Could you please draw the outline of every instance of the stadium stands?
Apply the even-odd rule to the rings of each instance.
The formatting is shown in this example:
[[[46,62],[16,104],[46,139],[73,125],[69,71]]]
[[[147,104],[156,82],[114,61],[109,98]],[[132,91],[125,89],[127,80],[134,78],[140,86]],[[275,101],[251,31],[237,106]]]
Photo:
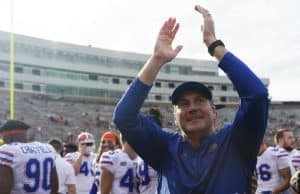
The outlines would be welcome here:
[[[59,99],[49,96],[38,95],[34,94],[16,93],[15,96],[15,119],[24,120],[32,126],[32,130],[31,137],[41,141],[46,141],[54,137],[59,137],[65,142],[75,142],[78,134],[82,131],[90,132],[98,138],[105,130],[114,129],[114,125],[112,123],[112,114],[116,103],[95,101],[91,101],[76,99]],[[273,143],[273,136],[277,128],[282,127],[287,127],[294,131],[296,142],[296,146],[300,147],[300,102],[284,102],[282,103],[272,103],[269,110],[269,119],[267,133],[267,138],[272,145]],[[172,118],[173,116],[173,108],[169,103],[152,104],[145,104],[144,111],[148,110],[149,107],[159,107],[164,116],[163,123],[163,127],[170,130],[176,128]],[[218,123],[219,126],[231,122],[234,118],[235,111],[238,106],[234,105],[226,105],[226,107],[217,111],[219,116]],[[0,91],[1,106],[0,107],[0,124],[9,118],[9,93],[6,91]],[[95,139],[99,142],[99,138]]]

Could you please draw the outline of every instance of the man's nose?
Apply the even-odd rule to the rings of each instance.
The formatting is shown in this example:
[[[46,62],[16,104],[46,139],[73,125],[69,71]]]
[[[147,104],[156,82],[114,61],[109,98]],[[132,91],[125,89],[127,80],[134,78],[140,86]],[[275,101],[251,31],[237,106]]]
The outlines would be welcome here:
[[[197,112],[198,108],[198,105],[195,103],[191,103],[189,107],[189,113],[193,113]]]

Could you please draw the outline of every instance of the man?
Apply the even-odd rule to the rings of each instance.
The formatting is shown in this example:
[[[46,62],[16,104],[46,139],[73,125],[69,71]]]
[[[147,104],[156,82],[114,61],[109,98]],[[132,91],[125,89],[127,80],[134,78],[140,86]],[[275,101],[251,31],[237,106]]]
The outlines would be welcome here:
[[[101,174],[100,177],[100,184],[101,194],[133,194],[137,193],[137,181],[136,176],[137,160],[138,156],[135,152],[127,142],[123,136],[121,136],[122,150],[118,149],[114,150],[115,151],[110,151],[103,153],[100,159]]]
[[[6,144],[2,145],[0,148],[0,190],[1,194],[23,194],[27,193],[38,194],[57,194],[58,190],[58,180],[55,165],[55,152],[51,145],[36,142],[28,143],[27,137],[29,126],[23,122],[15,120],[9,120],[0,128],[0,132],[3,137]]]
[[[139,157],[138,156],[137,165],[137,169],[138,187],[138,192],[141,194],[154,194],[157,192],[158,186],[158,179],[157,172],[147,163]]]
[[[160,31],[154,48],[154,52],[139,73],[137,77],[129,87],[117,106],[114,113],[114,121],[117,127],[140,156],[160,174],[166,178],[170,194],[190,193],[191,194],[250,193],[250,180],[255,167],[257,153],[266,129],[269,102],[267,89],[255,74],[242,62],[227,50],[222,42],[215,39],[214,22],[209,12],[199,5],[194,8],[202,15],[204,20],[203,31],[203,39],[209,50],[210,54],[214,56],[220,61],[219,67],[223,69],[233,83],[241,99],[241,103],[233,124],[226,126],[215,133],[216,111],[212,101],[212,94],[206,86],[198,82],[185,82],[177,87],[172,94],[171,99],[174,109],[175,122],[182,133],[169,133],[164,131],[148,116],[143,116],[139,112],[155,79],[163,65],[175,58],[183,46],[177,46],[174,50],[171,46],[179,27],[174,18],[168,19],[163,25]]]
[[[95,142],[94,138],[92,134],[87,132],[83,132],[79,134],[77,139],[79,151],[78,152],[68,153],[65,157],[66,161],[70,162],[72,165],[75,171],[76,179],[76,192],[79,194],[85,194],[89,193],[92,187],[94,180],[94,170],[93,172],[95,157],[96,159],[95,148]]]
[[[97,156],[96,162],[98,163],[100,162],[100,158],[103,153],[109,151],[114,150],[118,148],[121,148],[120,141],[118,137],[114,132],[110,131],[105,131],[107,132],[103,133],[100,139],[100,141]]]
[[[63,151],[63,158],[66,154],[71,153],[78,151],[78,148],[76,144],[72,143],[66,143],[68,144],[64,144]]]
[[[115,133],[111,131],[106,131],[108,132],[103,133],[100,139],[100,142],[95,163],[94,164],[95,179],[90,192],[89,194],[97,194],[99,190],[100,193],[100,178],[101,172],[100,161],[101,155],[105,152],[114,150],[121,147],[120,142],[118,137]]]
[[[278,129],[276,133],[275,132],[274,140],[277,147],[285,149],[289,155],[290,165],[292,175],[293,174],[294,174],[296,170],[295,169],[292,164],[293,155],[297,154],[298,151],[295,149],[294,148],[294,139],[293,132],[286,128],[282,129]]]
[[[258,194],[277,194],[282,192],[288,189],[290,185],[289,182],[290,182],[291,174],[289,164],[288,154],[283,148],[268,147],[264,141],[260,147],[256,167],[257,178],[258,186],[256,192]]]
[[[76,190],[75,183],[76,185],[75,173],[73,167],[68,162],[63,159],[62,158],[60,154],[63,150],[63,145],[60,140],[56,139],[52,139],[47,142],[51,145],[52,145],[56,152],[56,158],[55,162],[57,170],[58,177],[59,183],[59,194],[76,194]]]
[[[277,147],[282,148],[287,151],[288,155],[290,168],[292,176],[294,173],[295,175],[296,170],[292,161],[295,154],[296,156],[298,151],[295,149],[294,148],[294,139],[293,132],[290,130],[286,128],[281,128],[277,130],[274,137],[274,141]],[[292,188],[288,189],[290,190],[285,191],[285,193],[283,194],[291,194],[292,192]]]
[[[138,190],[140,194],[153,194],[157,193],[158,187],[158,179],[160,178],[155,170],[146,162],[142,159],[143,158],[138,157],[137,175],[138,181]],[[160,127],[162,127],[163,119],[163,117],[159,109],[155,108],[150,108],[148,113]]]

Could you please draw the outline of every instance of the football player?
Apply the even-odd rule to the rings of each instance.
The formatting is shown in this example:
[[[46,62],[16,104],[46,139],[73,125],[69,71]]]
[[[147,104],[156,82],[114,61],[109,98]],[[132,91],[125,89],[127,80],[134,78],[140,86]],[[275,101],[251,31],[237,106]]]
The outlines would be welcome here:
[[[59,194],[76,194],[76,188],[75,183],[76,185],[75,173],[73,168],[72,165],[63,159],[60,154],[61,153],[63,149],[63,145],[61,141],[58,139],[52,139],[47,142],[51,145],[52,145],[56,152],[56,158],[55,162],[57,170],[58,177],[59,183]]]
[[[137,181],[136,174],[137,162],[138,156],[125,139],[121,135],[121,141],[123,146],[122,150],[118,149],[112,151],[104,152],[100,159],[101,172],[100,179],[100,184],[101,194],[133,194],[137,193]]]
[[[141,158],[139,156],[138,161],[137,173],[138,181],[138,190],[140,194],[153,194],[157,193],[158,187],[158,173],[146,162]],[[161,128],[162,126],[163,120],[163,116],[158,108],[150,108],[148,113]]]
[[[95,177],[93,185],[91,189],[90,194],[94,194],[98,193],[99,190],[100,192],[100,176],[101,172],[100,163],[100,158],[102,154],[103,153],[111,150],[115,150],[116,148],[120,148],[120,142],[118,137],[115,133],[111,131],[106,131],[108,132],[103,133],[100,139],[100,142],[97,154],[96,160],[94,164],[95,165],[94,167]]]
[[[290,130],[285,128],[283,129],[278,129],[274,137],[274,140],[277,147],[282,148],[286,150],[289,156],[290,166],[291,169],[291,173],[294,174],[296,170],[295,169],[292,164],[292,159],[293,155],[298,151],[295,149],[294,148],[294,139],[293,132]]]
[[[65,157],[66,160],[71,163],[75,171],[76,179],[76,190],[78,194],[85,194],[89,193],[94,181],[94,170],[93,172],[94,163],[96,155],[94,152],[95,152],[95,142],[94,137],[91,133],[85,132],[83,132],[78,135],[77,142],[79,151],[71,153],[68,153]]]
[[[0,148],[0,190],[1,194],[25,194],[29,193],[34,194],[57,194],[58,190],[58,183],[57,172],[55,166],[55,150],[48,144],[37,142],[33,142],[29,143],[27,137],[29,126],[23,122],[15,120],[9,120],[0,128],[0,132],[3,137],[6,144],[2,145]]]
[[[264,141],[260,146],[258,154],[256,167],[257,179],[257,184],[258,184],[256,192],[258,194],[270,194],[283,192],[289,188],[289,182],[291,177],[291,173],[290,171],[288,154],[285,150],[281,148],[271,147],[267,147],[267,145]]]
[[[153,194],[157,193],[158,183],[158,175],[156,171],[147,163],[139,157],[138,158],[137,174],[138,182],[138,190],[140,194]]]

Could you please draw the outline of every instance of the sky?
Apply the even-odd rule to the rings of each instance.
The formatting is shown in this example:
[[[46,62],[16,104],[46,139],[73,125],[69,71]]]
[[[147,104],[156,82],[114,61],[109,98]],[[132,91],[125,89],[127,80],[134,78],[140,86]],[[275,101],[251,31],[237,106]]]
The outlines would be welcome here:
[[[215,21],[217,39],[222,39],[228,49],[241,59],[260,77],[270,78],[269,93],[272,101],[300,101],[300,88],[297,87],[300,82],[300,23],[299,14],[300,0],[294,0],[175,0],[51,0],[0,0],[0,30],[8,31],[12,29],[16,33],[50,40],[116,50],[151,54],[159,30],[164,21],[170,17],[176,17],[180,27],[173,45],[181,44],[184,48],[177,57],[200,59],[209,59],[214,60],[207,52],[207,48],[203,45],[200,27],[203,22],[202,17],[193,9],[195,5],[199,4],[209,9]],[[10,24],[13,19],[13,25]]]

